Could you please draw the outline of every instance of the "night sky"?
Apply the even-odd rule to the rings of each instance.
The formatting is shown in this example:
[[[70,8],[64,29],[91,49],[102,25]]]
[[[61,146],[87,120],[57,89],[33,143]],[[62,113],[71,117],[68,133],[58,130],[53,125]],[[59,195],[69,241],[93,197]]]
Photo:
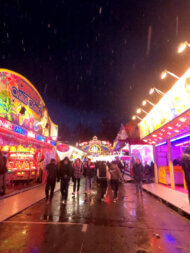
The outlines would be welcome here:
[[[17,0],[13,1],[6,0],[1,2],[0,13],[0,68],[7,68],[22,74],[31,81],[41,94],[48,108],[50,115],[54,122],[61,126],[66,125],[73,128],[80,122],[94,128],[98,133],[99,122],[106,118],[119,128],[121,122],[126,123],[131,117],[144,98],[148,98],[148,91],[153,85],[166,92],[175,81],[171,76],[162,82],[158,76],[163,69],[167,69],[180,76],[190,65],[190,49],[180,56],[175,52],[180,41],[190,40],[190,0],[185,0],[101,0],[72,0],[52,1],[48,0],[28,1]],[[155,96],[150,99],[154,102],[158,101],[159,97]],[[114,131],[113,136],[117,134]]]

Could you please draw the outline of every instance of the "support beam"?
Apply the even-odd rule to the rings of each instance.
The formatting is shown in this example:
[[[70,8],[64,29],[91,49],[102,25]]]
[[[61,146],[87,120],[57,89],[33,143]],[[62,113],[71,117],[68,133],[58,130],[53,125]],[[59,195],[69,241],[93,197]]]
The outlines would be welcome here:
[[[173,164],[172,156],[171,147],[171,143],[168,139],[167,143],[168,149],[168,163],[169,167],[170,175],[171,188],[174,189],[175,189],[174,173]]]

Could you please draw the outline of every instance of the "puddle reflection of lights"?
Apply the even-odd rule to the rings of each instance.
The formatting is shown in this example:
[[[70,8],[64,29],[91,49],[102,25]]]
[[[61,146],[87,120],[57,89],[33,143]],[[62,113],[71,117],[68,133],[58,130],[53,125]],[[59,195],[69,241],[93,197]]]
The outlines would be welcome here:
[[[166,242],[174,244],[175,243],[176,243],[175,239],[171,234],[165,233],[164,233],[164,238],[166,241]]]
[[[136,209],[131,209],[129,212],[131,216],[136,217]]]

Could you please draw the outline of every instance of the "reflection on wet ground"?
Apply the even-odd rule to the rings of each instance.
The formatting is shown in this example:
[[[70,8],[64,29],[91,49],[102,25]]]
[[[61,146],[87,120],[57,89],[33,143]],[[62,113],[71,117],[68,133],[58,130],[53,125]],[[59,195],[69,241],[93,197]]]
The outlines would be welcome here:
[[[182,252],[190,252],[190,244],[189,240],[190,230],[190,222],[160,202],[145,193],[141,196],[136,196],[135,188],[133,184],[125,184],[120,187],[119,199],[115,204],[112,200],[112,193],[110,189],[108,196],[105,202],[101,202],[95,184],[94,194],[86,196],[82,193],[84,190],[84,185],[82,185],[81,193],[73,198],[71,197],[72,187],[70,187],[69,198],[66,204],[62,204],[60,193],[56,193],[52,202],[47,203],[43,200],[10,219],[6,222],[0,224],[0,252],[84,252]]]

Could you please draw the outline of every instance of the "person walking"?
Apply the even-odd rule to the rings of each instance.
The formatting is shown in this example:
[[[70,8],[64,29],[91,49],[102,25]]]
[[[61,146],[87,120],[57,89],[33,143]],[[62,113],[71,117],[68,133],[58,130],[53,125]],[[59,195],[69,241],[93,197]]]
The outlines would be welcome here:
[[[48,200],[49,198],[49,192],[50,190],[50,201],[52,200],[54,193],[54,189],[56,184],[56,180],[58,177],[58,169],[56,164],[56,160],[55,159],[51,159],[50,163],[46,166],[47,178],[46,186],[45,188],[46,200]]]
[[[61,181],[61,189],[62,199],[64,203],[67,200],[68,196],[68,190],[70,178],[72,175],[73,174],[72,167],[71,163],[68,157],[65,157],[60,163],[59,174],[59,178]]]
[[[75,196],[76,186],[77,184],[77,194],[79,194],[80,184],[80,180],[83,173],[83,169],[81,160],[78,157],[78,160],[77,158],[73,164],[73,183],[74,183],[73,187],[73,191],[72,195]]]
[[[4,157],[1,150],[0,153],[0,193],[1,195],[5,195],[6,187],[6,181],[7,165],[7,160],[5,156]]]
[[[107,183],[107,168],[109,167],[107,167],[105,162],[102,162],[98,164],[97,171],[97,175],[98,181],[100,185],[101,196],[101,200],[104,201],[105,199],[105,195],[107,188],[108,184]]]
[[[184,151],[184,155],[182,155],[181,162],[182,167],[185,175],[185,179],[188,191],[188,196],[189,202],[190,204],[190,146],[186,147]]]
[[[109,170],[111,178],[111,187],[114,192],[114,198],[113,200],[115,203],[118,198],[118,193],[119,185],[122,180],[122,175],[120,170],[117,164],[117,161],[113,161],[110,166]]]
[[[89,191],[91,194],[92,188],[93,178],[95,174],[95,164],[91,162],[91,159],[88,159],[87,163],[84,166],[84,176],[86,177],[85,182],[85,193],[86,195]]]
[[[133,176],[135,181],[136,187],[136,191],[138,195],[140,191],[141,195],[142,195],[142,189],[143,173],[143,164],[142,166],[141,162],[139,158],[135,160],[137,161],[136,162],[133,167]]]

